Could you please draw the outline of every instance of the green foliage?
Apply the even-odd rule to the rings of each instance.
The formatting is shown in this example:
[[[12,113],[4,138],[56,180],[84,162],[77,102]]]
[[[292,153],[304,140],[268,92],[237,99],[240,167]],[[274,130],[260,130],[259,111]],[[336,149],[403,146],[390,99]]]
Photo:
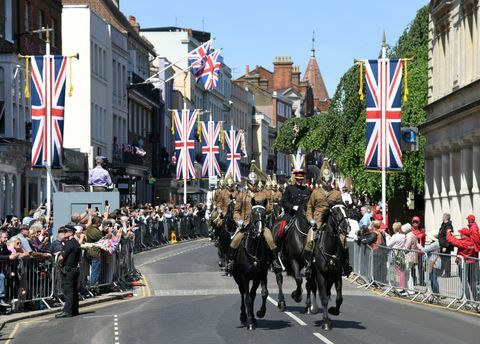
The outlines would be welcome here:
[[[281,129],[275,143],[275,148],[280,151],[291,152],[299,146],[310,151],[320,151],[330,158],[334,159],[342,174],[352,178],[356,192],[366,192],[376,198],[380,196],[381,173],[366,172],[363,167],[365,151],[365,102],[360,100],[358,95],[359,83],[359,66],[352,66],[342,77],[337,88],[327,114],[316,115],[309,118],[297,118],[287,121]],[[414,62],[408,62],[408,101],[402,105],[402,126],[417,126],[425,121],[426,115],[423,109],[427,103],[428,53],[428,9],[426,5],[418,11],[414,20],[399,39],[396,45],[388,48],[388,58],[414,58]],[[405,193],[409,191],[423,192],[424,170],[424,138],[420,137],[419,152],[404,153],[403,157],[404,169],[403,173],[392,173],[387,176],[387,197],[391,198],[400,193]],[[293,128],[296,124],[300,128],[299,134],[294,139]]]

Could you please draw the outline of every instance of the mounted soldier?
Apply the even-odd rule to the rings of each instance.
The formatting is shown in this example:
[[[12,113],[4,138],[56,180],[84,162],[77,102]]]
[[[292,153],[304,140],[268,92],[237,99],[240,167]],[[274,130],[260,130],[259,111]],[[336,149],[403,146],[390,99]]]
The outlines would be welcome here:
[[[280,224],[278,235],[279,243],[281,239],[285,230],[289,228],[291,221],[299,211],[304,212],[306,204],[310,196],[310,189],[304,185],[305,178],[304,161],[304,156],[300,152],[292,157],[294,168],[290,180],[290,185],[287,186],[281,200],[281,204],[284,210],[284,215]]]
[[[234,219],[238,226],[239,227],[233,237],[230,246],[231,247],[229,260],[225,269],[225,272],[232,273],[235,253],[239,246],[244,236],[244,233],[248,230],[250,223],[250,217],[252,209],[252,200],[256,204],[268,204],[268,198],[266,192],[258,190],[258,177],[256,173],[252,171],[248,176],[246,190],[238,194],[236,201],[234,213]],[[268,246],[273,254],[273,267],[275,271],[281,271],[281,265],[278,259],[277,248],[273,240],[271,232],[269,228],[263,228],[263,235]]]
[[[331,169],[328,159],[324,159],[321,169],[320,187],[315,189],[312,193],[308,202],[306,214],[308,222],[314,221],[315,225],[310,227],[307,237],[307,242],[305,248],[305,275],[310,276],[312,272],[311,267],[312,265],[314,242],[316,231],[317,230],[323,231],[323,220],[327,212],[334,206],[343,204],[342,196],[339,190],[336,188]],[[342,265],[344,270],[344,274],[348,276],[352,270],[348,262],[348,252],[344,252],[342,253]],[[345,251],[346,241],[345,236],[341,236],[341,241]]]

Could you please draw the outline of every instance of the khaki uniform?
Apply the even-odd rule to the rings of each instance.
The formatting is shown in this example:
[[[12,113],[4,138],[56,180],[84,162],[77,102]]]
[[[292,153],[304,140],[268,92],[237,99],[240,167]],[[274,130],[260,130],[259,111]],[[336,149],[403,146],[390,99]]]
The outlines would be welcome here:
[[[334,189],[330,191],[326,191],[322,188],[314,189],[311,195],[307,204],[306,217],[309,223],[311,219],[314,219],[317,229],[320,229],[322,225],[322,220],[324,213],[330,209],[333,206],[337,204],[342,204],[342,197],[340,191]],[[306,249],[309,250],[313,249],[313,231],[311,228],[307,236],[307,240]]]
[[[269,205],[268,194],[264,191],[252,191],[248,190],[237,194],[235,208],[233,217],[236,222],[242,219],[243,223],[243,228],[246,229],[250,222],[250,218],[252,209],[252,199],[254,199],[256,203],[261,204],[267,199],[267,204],[266,208],[268,209]],[[269,228],[264,228],[263,234],[268,246],[272,250],[276,249],[276,246],[273,240],[272,234]],[[230,246],[235,249],[238,248],[245,233],[237,231],[233,238]]]

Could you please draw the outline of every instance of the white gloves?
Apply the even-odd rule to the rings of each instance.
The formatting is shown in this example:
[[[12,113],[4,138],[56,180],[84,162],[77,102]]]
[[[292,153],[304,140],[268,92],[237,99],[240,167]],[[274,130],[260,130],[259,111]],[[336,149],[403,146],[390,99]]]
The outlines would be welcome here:
[[[299,205],[295,205],[293,208],[293,210],[297,211],[299,207],[297,206]]]

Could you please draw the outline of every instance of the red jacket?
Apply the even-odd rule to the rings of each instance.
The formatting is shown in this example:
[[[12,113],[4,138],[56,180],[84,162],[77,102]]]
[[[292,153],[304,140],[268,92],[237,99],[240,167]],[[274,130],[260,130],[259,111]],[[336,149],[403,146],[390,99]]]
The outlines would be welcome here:
[[[417,228],[417,229],[412,226],[412,233],[414,233],[417,238],[419,244],[423,247],[425,247],[426,238],[426,234],[424,229]],[[423,253],[419,253],[419,256],[423,255],[421,254]]]
[[[458,239],[453,236],[452,235],[450,231],[448,231],[446,237],[448,242],[452,243],[452,244],[458,248],[458,250],[457,254],[465,258],[465,262],[468,263],[472,263],[476,261],[472,259],[468,259],[468,258],[477,256],[476,255],[475,248],[474,244],[472,240],[469,236],[465,236],[461,239]]]
[[[469,223],[470,237],[474,243],[476,252],[480,252],[480,231],[478,226],[476,222],[474,222],[470,224]]]

